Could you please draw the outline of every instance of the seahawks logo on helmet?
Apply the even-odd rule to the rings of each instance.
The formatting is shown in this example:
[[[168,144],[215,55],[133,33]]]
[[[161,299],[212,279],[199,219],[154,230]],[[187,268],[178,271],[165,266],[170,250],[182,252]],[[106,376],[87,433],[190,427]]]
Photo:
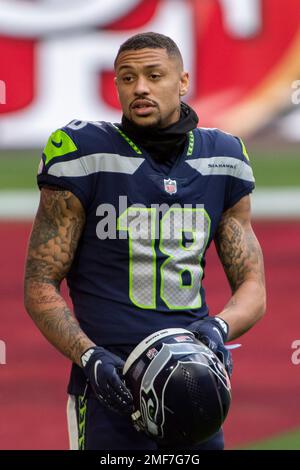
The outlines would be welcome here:
[[[125,363],[124,370],[125,381],[133,396],[135,409],[132,418],[136,428],[143,431],[162,445],[174,446],[195,445],[206,440],[220,429],[227,415],[231,401],[231,390],[230,381],[223,364],[211,350],[194,337],[193,333],[182,329],[168,329],[154,333],[141,342],[132,352]],[[157,354],[148,354],[155,349]]]

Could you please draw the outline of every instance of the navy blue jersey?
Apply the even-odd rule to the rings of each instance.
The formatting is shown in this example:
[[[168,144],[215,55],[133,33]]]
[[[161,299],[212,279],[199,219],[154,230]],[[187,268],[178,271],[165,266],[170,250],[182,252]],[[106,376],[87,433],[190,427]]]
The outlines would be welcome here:
[[[185,148],[171,167],[158,162],[125,135],[120,126],[105,122],[90,122],[74,121],[67,126],[52,134],[45,148],[38,176],[38,186],[53,185],[69,190],[79,198],[86,212],[86,222],[72,266],[67,276],[67,281],[74,306],[74,311],[82,329],[95,343],[118,351],[127,350],[129,344],[133,347],[148,335],[163,328],[186,327],[192,322],[209,314],[202,283],[204,272],[206,251],[214,237],[223,212],[253,190],[254,180],[246,150],[241,140],[217,129],[196,128],[189,133]],[[75,366],[70,393],[77,393],[76,376],[80,371]]]

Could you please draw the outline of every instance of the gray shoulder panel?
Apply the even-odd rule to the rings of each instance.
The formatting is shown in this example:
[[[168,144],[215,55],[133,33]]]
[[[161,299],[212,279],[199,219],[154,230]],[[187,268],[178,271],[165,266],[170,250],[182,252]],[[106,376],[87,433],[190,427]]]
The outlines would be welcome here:
[[[48,174],[59,177],[63,176],[66,177],[77,177],[89,175],[94,173],[103,172],[134,174],[139,167],[144,162],[144,158],[122,156],[117,154],[98,153],[80,157],[76,159],[72,160],[55,163],[48,169]]]
[[[251,166],[241,160],[237,158],[225,156],[216,156],[209,158],[202,158],[186,160],[186,161],[190,166],[203,175],[219,175],[230,176],[235,177],[239,179],[251,182],[255,181],[252,170]]]

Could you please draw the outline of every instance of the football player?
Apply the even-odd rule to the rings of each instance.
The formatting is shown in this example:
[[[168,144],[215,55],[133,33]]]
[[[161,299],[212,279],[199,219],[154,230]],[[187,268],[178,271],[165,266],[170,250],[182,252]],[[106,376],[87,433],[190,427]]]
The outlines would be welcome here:
[[[265,310],[265,293],[263,261],[260,247],[251,227],[249,195],[254,187],[254,179],[245,146],[240,139],[219,130],[197,127],[198,117],[191,107],[181,101],[189,86],[189,75],[184,69],[180,51],[172,39],[158,33],[144,33],[133,36],[121,45],[115,60],[115,81],[123,114],[121,123],[73,121],[51,135],[45,148],[38,174],[38,184],[41,190],[40,203],[33,227],[28,251],[25,280],[25,304],[28,312],[45,337],[73,363],[69,384],[68,418],[71,449],[157,449],[155,442],[132,426],[133,399],[121,376],[124,362],[136,345],[153,332],[166,328],[182,328],[190,330],[222,360],[230,375],[232,366],[231,356],[223,344],[242,335],[261,318]],[[210,316],[202,284],[206,252],[213,239],[232,290],[232,296],[223,310],[215,317]],[[196,449],[223,449],[223,435],[221,430]],[[74,310],[74,316],[59,291],[63,278],[67,279]]]

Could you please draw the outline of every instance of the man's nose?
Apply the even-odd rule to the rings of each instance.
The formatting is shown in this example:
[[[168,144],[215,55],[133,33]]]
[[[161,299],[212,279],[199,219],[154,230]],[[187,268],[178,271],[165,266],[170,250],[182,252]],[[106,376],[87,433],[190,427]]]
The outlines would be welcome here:
[[[149,94],[150,90],[149,89],[149,85],[147,80],[146,77],[141,76],[136,80],[135,85],[134,93],[137,95],[144,95]]]

